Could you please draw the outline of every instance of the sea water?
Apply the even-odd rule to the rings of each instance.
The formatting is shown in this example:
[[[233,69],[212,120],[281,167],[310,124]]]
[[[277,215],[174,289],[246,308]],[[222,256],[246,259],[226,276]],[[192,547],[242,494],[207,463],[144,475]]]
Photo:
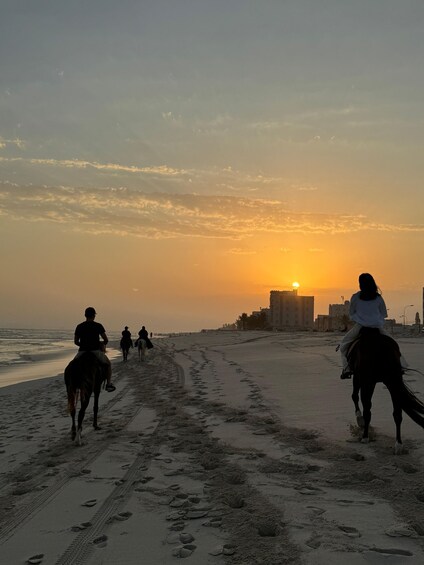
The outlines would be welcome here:
[[[0,328],[0,387],[53,376],[63,373],[64,369],[71,359],[75,356],[77,349],[73,341],[74,331],[70,330],[22,329],[12,329]],[[110,358],[114,358],[120,353],[116,350],[109,347],[107,353]],[[111,341],[119,340],[119,334],[112,332],[107,334]]]

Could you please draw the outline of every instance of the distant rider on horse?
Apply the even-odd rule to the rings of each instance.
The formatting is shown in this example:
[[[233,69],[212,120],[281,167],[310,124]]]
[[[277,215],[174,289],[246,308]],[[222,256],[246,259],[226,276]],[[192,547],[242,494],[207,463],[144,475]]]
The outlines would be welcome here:
[[[116,388],[111,382],[111,377],[112,373],[111,362],[104,352],[104,348],[108,342],[108,338],[106,334],[105,329],[102,324],[95,322],[96,312],[93,307],[88,307],[85,311],[86,321],[78,324],[75,330],[74,343],[80,348],[75,358],[76,359],[86,352],[90,352],[94,354],[105,369],[107,384],[105,388],[109,392],[113,392]],[[99,337],[102,337],[103,342],[100,341]]]
[[[140,339],[145,341],[146,343],[147,348],[149,349],[153,348],[153,345],[149,338],[149,334],[144,325],[143,325],[139,332],[138,333],[138,337],[135,343],[136,347],[137,346]]]
[[[371,274],[367,273],[362,273],[359,277],[359,283],[360,291],[353,294],[350,301],[349,313],[350,319],[356,323],[345,335],[340,344],[340,350],[343,369],[340,378],[343,379],[351,378],[352,371],[348,363],[347,354],[352,343],[359,338],[361,327],[378,328],[381,333],[390,337],[384,328],[384,321],[387,316],[387,311],[385,303],[380,290]],[[401,356],[401,363],[403,368],[407,368],[407,364]]]

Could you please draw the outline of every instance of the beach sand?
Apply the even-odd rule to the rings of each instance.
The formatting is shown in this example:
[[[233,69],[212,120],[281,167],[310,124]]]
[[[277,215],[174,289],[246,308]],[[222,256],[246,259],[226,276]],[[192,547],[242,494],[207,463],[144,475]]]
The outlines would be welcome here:
[[[144,363],[138,361],[135,349],[130,351],[129,362],[113,361],[116,392],[100,394],[99,431],[92,430],[91,404],[85,421],[82,447],[71,442],[63,375],[0,388],[1,415],[0,466],[0,560],[6,564],[167,565],[182,559],[191,564],[304,564],[309,565],[420,564],[424,563],[424,430],[404,417],[403,433],[407,454],[394,456],[394,431],[389,394],[381,384],[374,392],[372,443],[360,444],[351,398],[351,381],[340,381],[340,357],[334,352],[339,338],[333,334],[244,332],[207,332],[157,340]],[[401,346],[411,366],[420,369],[422,338],[401,341]],[[405,380],[423,399],[424,377],[410,375]]]

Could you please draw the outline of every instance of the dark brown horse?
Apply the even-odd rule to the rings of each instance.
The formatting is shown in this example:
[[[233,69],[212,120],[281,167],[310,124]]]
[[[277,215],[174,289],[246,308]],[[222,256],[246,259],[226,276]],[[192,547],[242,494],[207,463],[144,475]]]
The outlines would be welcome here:
[[[402,411],[406,413],[412,420],[424,428],[424,405],[412,392],[404,382],[402,369],[400,361],[400,353],[398,345],[391,337],[380,333],[379,329],[363,327],[361,331],[360,337],[352,346],[348,354],[349,364],[353,372],[353,388],[352,399],[354,403],[358,425],[363,428],[362,442],[369,443],[369,428],[371,416],[372,397],[375,389],[376,383],[381,382],[387,387],[391,396],[393,407],[393,416],[396,428],[396,435],[395,454],[402,453],[403,449],[401,435]],[[359,393],[363,409],[362,414],[359,405]]]
[[[88,407],[91,396],[94,392],[93,422],[93,426],[95,430],[99,429],[97,421],[99,397],[102,384],[106,379],[101,363],[93,353],[86,352],[76,359],[72,360],[65,369],[64,376],[67,391],[68,401],[68,408],[72,418],[71,437],[81,446],[82,429],[82,425],[87,407]],[[78,415],[78,426],[76,427],[75,419],[78,399],[79,394],[81,405]]]
[[[123,353],[123,360],[125,363],[128,359],[128,357],[129,349],[133,347],[133,343],[131,338],[129,337],[122,337],[120,341],[120,347]]]

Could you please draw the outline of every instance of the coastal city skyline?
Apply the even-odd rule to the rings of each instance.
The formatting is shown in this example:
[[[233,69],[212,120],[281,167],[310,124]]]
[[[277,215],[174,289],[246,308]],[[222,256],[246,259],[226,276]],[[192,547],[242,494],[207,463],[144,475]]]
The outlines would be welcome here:
[[[289,290],[296,281],[301,294],[315,296],[315,315],[328,313],[328,306],[357,291],[360,272],[371,272],[381,289],[391,317],[401,322],[405,307],[409,321],[420,312],[424,280],[422,203],[424,119],[422,105],[424,78],[422,74],[424,5],[414,0],[398,1],[301,0],[260,4],[251,0],[237,0],[231,3],[184,0],[59,2],[8,0],[2,3],[0,83],[0,257],[3,268],[0,283],[0,320],[3,327],[46,328],[75,328],[89,304],[97,308],[99,320],[111,329],[144,324],[156,332],[195,331],[233,322],[239,314],[267,306],[269,290]]]

